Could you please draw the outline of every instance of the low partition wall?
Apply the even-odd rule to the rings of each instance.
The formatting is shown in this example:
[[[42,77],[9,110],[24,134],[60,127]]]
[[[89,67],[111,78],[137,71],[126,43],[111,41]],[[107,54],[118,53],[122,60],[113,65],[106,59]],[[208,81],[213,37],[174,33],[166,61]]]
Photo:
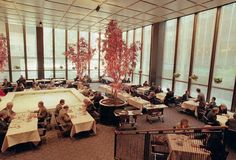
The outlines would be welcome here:
[[[158,158],[158,156],[165,159],[177,159],[206,160],[210,160],[212,155],[210,151],[212,146],[210,146],[213,140],[216,143],[224,142],[224,135],[225,127],[204,127],[202,128],[174,129],[159,130],[139,131],[115,131],[114,156],[115,160],[128,160],[132,159],[139,160],[149,160]]]

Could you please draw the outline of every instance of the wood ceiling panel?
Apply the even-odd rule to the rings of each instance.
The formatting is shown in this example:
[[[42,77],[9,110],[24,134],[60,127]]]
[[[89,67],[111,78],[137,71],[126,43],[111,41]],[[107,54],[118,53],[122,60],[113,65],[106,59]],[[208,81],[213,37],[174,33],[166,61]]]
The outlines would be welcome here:
[[[140,14],[140,12],[132,10],[127,9],[123,9],[125,10],[122,10],[116,14],[121,15],[131,17],[135,16],[139,14]]]
[[[159,5],[157,6],[162,6],[168,3],[175,1],[176,0],[142,0],[153,4]]]
[[[92,12],[88,15],[102,18],[104,18],[102,19],[106,18],[112,14],[100,11],[98,12],[96,11],[94,11]]]
[[[160,16],[172,13],[174,11],[171,10],[159,7],[157,8],[147,12],[148,13],[156,16]]]
[[[144,13],[140,14],[134,17],[135,18],[143,20],[147,20],[155,17],[157,16],[146,14],[147,13]]]
[[[74,4],[73,2],[73,6],[81,7],[84,8],[95,9],[100,3],[90,0],[77,0]]]
[[[77,15],[77,13],[86,15],[92,10],[88,9],[77,7],[72,6],[69,10],[69,12],[76,13]]]
[[[173,2],[168,4],[164,5],[164,7],[177,11],[187,8],[195,6],[195,3],[185,0],[177,0]]]
[[[27,5],[40,7],[43,6],[44,0],[13,0],[18,4]]]
[[[175,12],[164,16],[163,17],[163,18],[170,19],[176,18],[184,15],[177,12]]]
[[[97,22],[102,20],[102,18],[96,17],[95,17],[88,16],[84,18],[84,20],[93,21],[93,22]]]
[[[119,6],[123,8],[128,6],[139,1],[140,0],[107,0],[106,3],[115,5]]]
[[[211,8],[223,5],[228,3],[235,2],[236,2],[236,0],[215,0],[201,4],[204,6],[208,8]]]
[[[70,4],[75,0],[46,0],[48,1],[56,3],[65,4]]]
[[[23,11],[37,12],[40,12],[41,10],[41,8],[35,6],[31,6],[20,4],[16,4],[15,6],[18,10]]]
[[[49,9],[45,9],[44,7],[43,11],[43,15],[44,14],[55,16],[63,16],[65,12],[61,11],[53,10]]]
[[[198,12],[199,11],[206,9],[207,8],[205,8],[201,6],[196,6],[186,9],[180,11],[180,12],[185,14],[185,15]]]
[[[142,22],[142,20],[133,18],[129,18],[131,19],[128,19],[122,22],[126,22],[132,24],[136,24]]]
[[[114,15],[111,16],[105,19],[111,20],[114,19],[112,20],[123,21],[129,18],[129,17],[122,16],[114,14]]]
[[[156,8],[156,6],[145,2],[140,1],[140,2],[134,4],[128,7],[129,8],[135,10],[142,11],[140,12],[145,12],[152,9]]]
[[[103,4],[100,9],[100,10],[105,12],[114,13],[119,11],[123,8],[119,7],[106,4]]]
[[[65,18],[70,18],[77,19],[81,19],[85,17],[85,15],[77,14],[67,12],[65,16]]]
[[[46,1],[44,1],[44,8],[53,9],[54,9],[62,11],[67,11],[67,10],[69,7],[69,5],[68,5],[57,3]]]

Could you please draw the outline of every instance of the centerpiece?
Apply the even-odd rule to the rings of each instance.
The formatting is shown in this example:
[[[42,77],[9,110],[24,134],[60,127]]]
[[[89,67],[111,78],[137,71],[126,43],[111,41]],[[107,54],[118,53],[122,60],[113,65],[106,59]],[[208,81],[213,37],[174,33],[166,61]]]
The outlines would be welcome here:
[[[108,24],[104,36],[105,37],[102,41],[102,52],[104,55],[104,59],[106,64],[105,69],[106,74],[113,79],[113,82],[108,85],[110,85],[112,89],[112,93],[110,98],[101,100],[100,102],[101,110],[101,122],[104,123],[113,123],[115,120],[114,113],[113,113],[115,109],[119,108],[123,108],[125,106],[126,102],[122,100],[117,98],[117,93],[121,90],[122,84],[122,79],[127,75],[131,75],[133,72],[136,65],[137,57],[137,51],[140,50],[140,46],[141,46],[140,42],[131,43],[129,47],[128,47],[122,39],[122,31],[118,26],[117,22],[115,20],[111,20]]]

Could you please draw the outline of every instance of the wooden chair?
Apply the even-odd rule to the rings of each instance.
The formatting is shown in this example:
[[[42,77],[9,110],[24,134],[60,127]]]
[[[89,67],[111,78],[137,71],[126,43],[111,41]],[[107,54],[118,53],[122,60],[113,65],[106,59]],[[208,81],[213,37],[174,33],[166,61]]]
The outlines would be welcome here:
[[[164,111],[163,113],[164,109],[163,109],[155,108],[157,109],[147,110],[146,119],[149,123],[151,123],[155,120],[153,119],[158,119],[162,122],[164,122]]]

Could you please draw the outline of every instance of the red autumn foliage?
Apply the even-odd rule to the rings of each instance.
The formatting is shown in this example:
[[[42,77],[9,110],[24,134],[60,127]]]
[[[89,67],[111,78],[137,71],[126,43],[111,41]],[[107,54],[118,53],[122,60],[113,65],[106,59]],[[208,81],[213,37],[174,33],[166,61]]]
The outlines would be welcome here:
[[[66,50],[65,54],[69,60],[71,60],[74,65],[75,63],[75,67],[77,71],[77,75],[80,77],[82,77],[85,70],[86,72],[87,68],[89,62],[92,58],[96,49],[94,49],[90,48],[88,44],[84,38],[82,37],[81,37],[78,42],[76,46],[76,44],[69,44],[68,47],[67,52]]]
[[[6,37],[3,36],[3,34],[0,34],[0,72],[2,72],[8,61],[8,54],[7,41]]]
[[[132,74],[135,68],[137,59],[137,51],[140,50],[140,46],[141,46],[140,42],[137,42],[133,43],[128,47],[122,39],[122,31],[118,26],[117,22],[115,20],[111,20],[108,25],[105,32],[104,36],[105,38],[101,41],[103,42],[102,47],[102,52],[103,52],[105,56],[104,57],[106,64],[106,72],[109,77],[113,78],[114,82],[111,85],[113,89],[113,93],[116,99],[117,90],[118,91],[121,87],[121,81],[127,74],[130,75]]]

